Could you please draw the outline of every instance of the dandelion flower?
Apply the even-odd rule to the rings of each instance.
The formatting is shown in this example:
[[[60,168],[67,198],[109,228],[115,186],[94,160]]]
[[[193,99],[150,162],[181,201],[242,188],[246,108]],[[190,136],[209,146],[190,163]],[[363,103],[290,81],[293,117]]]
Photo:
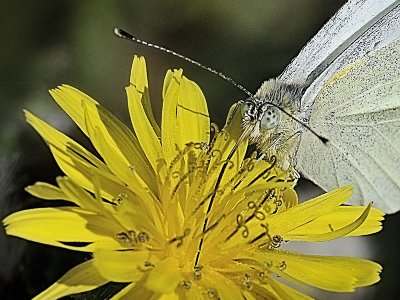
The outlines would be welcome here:
[[[274,159],[267,161],[257,159],[256,155],[246,156],[247,140],[240,141],[241,127],[239,114],[231,113],[230,122],[221,130],[210,124],[206,102],[199,87],[182,75],[182,70],[168,71],[162,91],[163,103],[161,128],[156,122],[151,110],[145,61],[143,57],[135,57],[127,91],[129,111],[134,131],[130,129],[90,97],[66,84],[50,92],[55,100],[89,138],[101,158],[92,154],[83,147],[29,112],[25,112],[27,120],[46,142],[65,176],[57,177],[57,185],[40,182],[26,188],[32,195],[48,200],[66,200],[70,206],[31,209],[14,213],[3,220],[7,234],[45,244],[91,253],[91,258],[69,271],[34,299],[55,299],[68,295],[90,291],[109,283],[124,283],[123,287],[113,295],[113,299],[311,299],[290,285],[311,285],[328,291],[347,292],[378,282],[381,266],[371,261],[351,257],[316,256],[284,251],[283,246],[286,241],[323,242],[341,237],[371,234],[380,230],[383,212],[370,207],[353,207],[341,206],[351,194],[352,187],[340,188],[298,205],[294,188],[297,178],[290,170],[284,172],[277,167]]]

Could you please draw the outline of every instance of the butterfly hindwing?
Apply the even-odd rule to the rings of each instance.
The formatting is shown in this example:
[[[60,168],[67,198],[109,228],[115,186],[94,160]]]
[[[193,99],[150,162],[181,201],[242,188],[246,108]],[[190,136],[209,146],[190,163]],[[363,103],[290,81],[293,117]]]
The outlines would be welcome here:
[[[351,199],[350,204],[366,204],[374,200],[375,205],[389,213],[400,210],[400,55],[400,38],[383,47],[373,51],[351,64],[332,76],[322,88],[318,94],[309,112],[309,125],[330,142],[325,144],[308,132],[304,131],[297,154],[297,169],[324,189],[329,189],[339,186],[350,184],[355,186],[355,191]]]

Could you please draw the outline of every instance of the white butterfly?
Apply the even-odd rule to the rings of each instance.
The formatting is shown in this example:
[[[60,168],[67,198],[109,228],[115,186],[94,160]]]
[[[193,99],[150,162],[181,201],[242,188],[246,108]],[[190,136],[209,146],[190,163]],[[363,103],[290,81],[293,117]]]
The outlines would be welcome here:
[[[354,193],[348,204],[367,204],[372,201],[374,205],[387,213],[393,213],[400,210],[400,1],[386,0],[350,0],[337,12],[309,42],[278,78],[265,81],[257,93],[257,99],[247,99],[242,110],[244,128],[251,129],[250,139],[254,142],[268,155],[277,155],[281,165],[285,167],[294,164],[298,171],[325,190],[349,184],[354,186]],[[309,126],[311,131],[292,118],[294,117]],[[290,113],[293,117],[288,116],[285,112]]]

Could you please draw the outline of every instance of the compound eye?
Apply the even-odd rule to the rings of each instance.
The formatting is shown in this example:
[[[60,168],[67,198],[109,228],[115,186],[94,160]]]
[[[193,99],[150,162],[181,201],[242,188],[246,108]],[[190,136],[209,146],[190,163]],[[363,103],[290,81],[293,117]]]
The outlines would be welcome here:
[[[268,106],[263,115],[261,119],[260,124],[261,128],[267,130],[271,129],[275,127],[279,124],[281,117],[281,113],[278,108],[277,108],[273,106]]]

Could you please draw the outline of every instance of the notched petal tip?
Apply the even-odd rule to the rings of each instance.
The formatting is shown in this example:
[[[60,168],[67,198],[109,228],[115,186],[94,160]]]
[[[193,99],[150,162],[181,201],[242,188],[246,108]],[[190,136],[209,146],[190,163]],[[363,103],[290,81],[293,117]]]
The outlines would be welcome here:
[[[130,77],[130,84],[134,86],[140,93],[144,93],[147,88],[148,90],[148,78],[147,74],[146,61],[144,57],[135,55],[133,59],[133,60]]]

